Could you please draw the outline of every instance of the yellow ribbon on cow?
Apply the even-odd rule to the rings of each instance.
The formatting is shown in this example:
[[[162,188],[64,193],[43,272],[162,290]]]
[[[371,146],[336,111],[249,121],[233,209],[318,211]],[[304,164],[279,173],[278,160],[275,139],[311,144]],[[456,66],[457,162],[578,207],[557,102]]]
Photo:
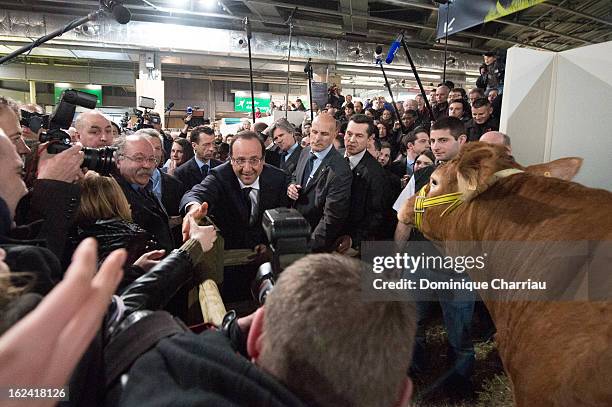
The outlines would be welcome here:
[[[442,217],[446,214],[451,212],[463,203],[462,198],[462,193],[458,192],[441,195],[429,198],[426,197],[429,187],[429,183],[420,189],[416,196],[414,207],[415,218],[414,225],[419,231],[423,222],[423,216],[426,208],[440,205],[451,204],[441,213],[440,217]],[[509,168],[495,172],[489,181],[489,184],[493,183],[499,179],[509,177],[523,172],[522,170],[514,168]]]
[[[426,197],[429,185],[426,185],[421,188],[417,194],[414,207],[415,219],[415,227],[420,230],[423,220],[423,215],[426,208],[448,204],[452,204],[444,210],[440,216],[441,217],[455,209],[462,203],[461,199],[462,193],[460,192],[446,194],[429,198]]]

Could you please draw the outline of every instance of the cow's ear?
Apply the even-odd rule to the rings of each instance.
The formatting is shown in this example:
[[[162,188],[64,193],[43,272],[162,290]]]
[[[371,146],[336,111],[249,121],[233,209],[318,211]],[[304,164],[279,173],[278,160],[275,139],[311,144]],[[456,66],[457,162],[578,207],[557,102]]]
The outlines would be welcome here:
[[[474,148],[464,148],[463,152],[458,159],[457,166],[457,175],[458,189],[463,195],[461,200],[469,201],[482,192],[487,189],[490,184],[491,176],[495,171],[496,161],[499,155],[497,151],[488,145],[481,145]]]
[[[525,170],[531,174],[557,178],[569,181],[573,179],[580,169],[584,159],[577,157],[568,157],[555,160],[550,162],[528,166]]]

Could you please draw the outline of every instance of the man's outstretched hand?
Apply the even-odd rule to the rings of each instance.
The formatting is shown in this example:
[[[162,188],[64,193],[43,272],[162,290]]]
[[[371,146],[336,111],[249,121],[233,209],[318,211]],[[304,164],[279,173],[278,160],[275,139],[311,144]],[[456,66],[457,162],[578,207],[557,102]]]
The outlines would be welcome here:
[[[190,237],[190,221],[191,219],[197,222],[204,218],[208,212],[208,204],[209,203],[205,202],[199,205],[195,204],[190,206],[187,213],[183,219],[182,230],[183,242],[187,241]]]

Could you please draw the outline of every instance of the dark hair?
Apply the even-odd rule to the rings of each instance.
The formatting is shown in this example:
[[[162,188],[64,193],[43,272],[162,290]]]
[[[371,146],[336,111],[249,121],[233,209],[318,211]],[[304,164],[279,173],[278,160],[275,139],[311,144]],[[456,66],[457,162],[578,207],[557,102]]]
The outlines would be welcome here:
[[[488,99],[486,98],[477,98],[473,103],[472,107],[475,108],[487,107],[490,106],[490,103]]]
[[[349,102],[345,104],[344,109],[349,108],[354,110],[354,104],[351,102]]]
[[[462,98],[466,99],[467,97],[467,96],[466,92],[464,88],[454,88],[450,91],[455,93],[458,92],[462,95]]]
[[[454,103],[458,103],[462,104],[464,115],[466,115],[467,116],[470,112],[470,106],[468,102],[464,99],[452,99],[454,100],[450,101],[449,106]]]
[[[380,151],[381,151],[382,147],[382,143],[379,138],[374,138],[373,141],[375,149],[375,150]]]
[[[431,126],[431,130],[444,130],[448,129],[453,137],[457,140],[461,135],[466,135],[466,131],[464,123],[460,119],[453,117],[442,117],[435,121]]]
[[[182,163],[184,163],[191,159],[194,155],[194,151],[192,145],[187,139],[179,137],[175,139],[174,138],[173,142],[178,144],[183,148],[183,152]],[[171,154],[171,152],[168,153]]]
[[[250,140],[255,139],[260,143],[261,149],[261,158],[263,158],[265,153],[265,145],[262,139],[255,132],[251,131],[241,131],[234,136],[229,146],[229,152],[230,158],[233,154],[233,147],[234,143],[238,140]]]
[[[377,129],[375,125],[374,124],[373,120],[364,114],[356,114],[352,116],[348,123],[353,122],[354,122],[358,124],[368,124],[367,131],[367,137],[374,136],[376,132],[377,134]]]
[[[229,154],[229,151],[230,147],[228,143],[222,142],[217,147],[218,152],[222,154]]]
[[[377,113],[373,108],[372,108],[367,108],[366,111],[371,113],[375,118]]]
[[[422,133],[422,132],[427,133],[427,131],[422,127],[418,127],[403,136],[400,141],[400,152],[404,153],[405,152],[407,151],[408,145],[410,143],[414,144],[417,139],[417,134]]]
[[[418,155],[424,155],[428,157],[434,164],[436,161],[436,159],[434,155],[430,149],[428,149],[430,148],[426,149],[420,154]]]
[[[207,126],[198,126],[191,130],[191,134],[190,138],[191,142],[198,143],[199,143],[200,135],[203,133],[210,136],[215,136],[214,131],[211,127]]]
[[[379,151],[383,149],[384,148],[390,148],[388,149],[392,150],[392,147],[390,143],[386,141],[382,141],[381,143],[380,141],[380,149],[378,149]]]
[[[410,109],[409,110],[405,110],[403,115],[402,116],[409,115],[413,118],[417,118],[418,117],[418,113],[414,110]]]
[[[253,131],[257,132],[255,133],[260,133],[264,131],[268,126],[266,123],[260,122],[258,122],[253,125]]]
[[[469,93],[477,93],[481,95],[483,98],[484,96],[484,90],[480,88],[474,88],[472,89],[471,89]]]

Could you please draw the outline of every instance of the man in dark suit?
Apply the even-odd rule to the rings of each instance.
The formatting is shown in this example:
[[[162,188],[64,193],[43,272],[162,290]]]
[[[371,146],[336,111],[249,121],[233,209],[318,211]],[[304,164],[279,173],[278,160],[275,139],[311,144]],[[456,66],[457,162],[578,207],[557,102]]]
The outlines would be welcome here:
[[[310,133],[310,146],[303,149],[293,176],[293,181],[286,191],[289,198],[295,201],[294,206],[306,219],[310,223],[312,231],[312,251],[332,251],[336,248],[335,241],[340,235],[349,211],[352,178],[352,174],[348,163],[334,147],[333,142],[337,134],[336,120],[328,114],[321,114],[313,121]]]
[[[191,216],[197,218],[201,203],[208,203],[208,214],[219,229],[225,243],[224,249],[250,249],[260,254],[266,251],[267,239],[262,227],[262,217],[265,210],[287,206],[288,202],[286,191],[289,177],[281,170],[264,163],[264,144],[257,134],[251,131],[242,131],[235,136],[230,145],[230,156],[231,160],[213,169],[204,181],[185,194],[181,202],[181,211],[186,214],[183,227],[184,231]],[[225,269],[222,293],[225,301],[250,298],[249,287],[259,264],[251,264],[244,267]]]
[[[364,115],[353,115],[348,124],[344,139],[346,148],[345,157],[348,161],[352,171],[351,201],[348,219],[344,231],[350,238],[349,244],[345,248],[352,247],[358,251],[362,241],[369,240],[382,239],[382,225],[385,206],[385,192],[387,184],[384,170],[378,162],[367,150],[368,143],[375,135],[375,126],[372,120]]]
[[[404,179],[403,185],[405,185],[412,174],[414,169],[414,163],[420,154],[429,147],[429,135],[427,131],[424,127],[416,127],[415,129],[403,137],[400,144],[400,148],[403,155],[400,159],[393,162],[388,165],[388,169],[394,174]]]
[[[223,163],[213,158],[215,150],[215,137],[214,130],[207,126],[198,126],[191,131],[191,140],[194,151],[194,157],[177,168],[173,175],[182,182],[185,190],[189,190],[195,185],[199,184],[208,174],[211,169]]]
[[[214,168],[206,179],[184,195],[181,201],[181,212],[188,213],[195,211],[203,201],[208,203],[208,213],[220,230],[225,242],[225,249],[253,249],[258,245],[267,242],[261,223],[264,210],[287,206],[288,200],[285,193],[288,183],[288,177],[280,170],[263,162],[264,147],[262,142],[254,132],[244,131],[235,136],[230,145],[230,153],[231,161]]]
[[[177,243],[181,241],[181,230],[182,218],[179,211],[180,207],[180,201],[184,193],[186,192],[182,182],[173,176],[161,171],[158,164],[158,168],[154,168],[148,187],[158,201],[164,208],[169,218],[169,225],[172,231],[174,242]],[[154,150],[155,156],[159,163],[163,163],[164,153],[162,143],[163,136],[155,129],[148,128],[139,130],[135,134],[140,135],[144,135],[152,145]]]
[[[152,234],[168,254],[175,247],[169,224],[168,214],[154,194],[151,189],[151,177],[158,163],[153,147],[148,138],[142,135],[131,135],[120,139],[117,143],[116,164],[119,173],[115,177],[122,189],[130,205],[134,222]]]
[[[285,171],[288,175],[292,175],[297,165],[302,149],[295,139],[295,128],[287,119],[281,118],[273,123],[268,131],[274,141],[274,146],[266,150],[266,163],[273,165]]]

